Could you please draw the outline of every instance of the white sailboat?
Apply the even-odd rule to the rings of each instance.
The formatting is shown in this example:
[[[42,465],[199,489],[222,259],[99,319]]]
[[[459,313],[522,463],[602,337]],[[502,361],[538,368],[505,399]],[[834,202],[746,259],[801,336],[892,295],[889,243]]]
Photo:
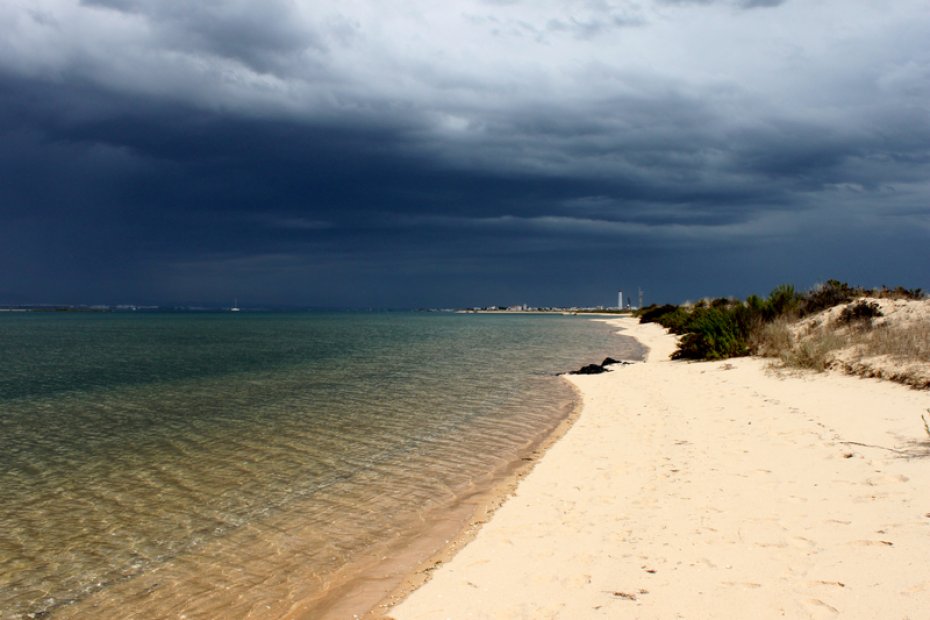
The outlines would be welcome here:
[[[231,313],[232,312],[240,312],[240,308],[238,306],[238,299],[235,299],[234,302],[233,306],[229,309]]]

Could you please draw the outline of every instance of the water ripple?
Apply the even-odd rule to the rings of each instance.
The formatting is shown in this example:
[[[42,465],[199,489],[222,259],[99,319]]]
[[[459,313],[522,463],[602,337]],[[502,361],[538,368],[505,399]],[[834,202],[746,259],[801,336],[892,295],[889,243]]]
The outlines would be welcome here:
[[[368,553],[375,543],[417,527],[424,509],[449,500],[507,462],[566,415],[573,394],[553,373],[606,356],[633,356],[637,352],[598,323],[568,318],[475,317],[408,315],[254,316],[250,317],[20,317],[0,320],[0,356],[9,363],[0,379],[0,466],[0,620],[54,612],[55,618],[79,617],[92,607],[95,618],[120,617],[120,609],[170,610],[193,617],[257,614],[315,596],[343,567]]]

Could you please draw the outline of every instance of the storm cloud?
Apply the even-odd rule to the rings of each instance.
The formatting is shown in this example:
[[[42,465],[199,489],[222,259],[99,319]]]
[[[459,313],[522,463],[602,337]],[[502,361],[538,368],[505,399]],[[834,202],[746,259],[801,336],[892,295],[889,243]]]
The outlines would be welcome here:
[[[448,5],[416,0],[393,6],[370,2],[84,0],[13,0],[0,6],[0,303],[217,303],[237,296],[242,302],[358,306],[472,305],[489,303],[610,304],[618,288],[642,287],[656,301],[763,291],[785,280],[804,287],[831,276],[869,285],[900,283],[928,288],[930,189],[930,19],[922,2],[872,3],[738,0],[656,2],[473,0]]]

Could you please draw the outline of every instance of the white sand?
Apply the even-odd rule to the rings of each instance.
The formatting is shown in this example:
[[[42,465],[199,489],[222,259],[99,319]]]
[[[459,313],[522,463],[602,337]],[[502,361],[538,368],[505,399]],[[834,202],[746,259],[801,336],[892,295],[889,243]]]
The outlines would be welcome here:
[[[652,349],[647,363],[621,367],[603,375],[571,377],[583,393],[584,409],[577,423],[550,450],[470,544],[434,573],[430,581],[389,613],[399,620],[450,618],[825,618],[930,618],[930,447],[919,416],[930,407],[930,393],[876,380],[834,375],[775,376],[762,360],[745,358],[716,363],[667,362],[675,341],[660,328],[620,318],[616,323]]]

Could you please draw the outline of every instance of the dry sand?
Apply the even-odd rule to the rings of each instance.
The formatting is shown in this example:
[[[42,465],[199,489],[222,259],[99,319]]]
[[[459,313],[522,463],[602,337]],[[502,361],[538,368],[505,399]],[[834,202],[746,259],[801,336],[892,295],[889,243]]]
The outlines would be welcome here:
[[[389,613],[398,620],[453,618],[830,618],[930,618],[930,443],[919,418],[930,406],[930,393],[886,382],[836,375],[778,375],[767,370],[765,360],[747,358],[711,363],[669,362],[675,340],[658,327],[620,318],[614,322],[651,349],[647,362],[616,368],[608,374],[571,377],[583,394],[584,408],[577,422],[550,450],[475,538],[449,562],[432,572],[432,579]]]

